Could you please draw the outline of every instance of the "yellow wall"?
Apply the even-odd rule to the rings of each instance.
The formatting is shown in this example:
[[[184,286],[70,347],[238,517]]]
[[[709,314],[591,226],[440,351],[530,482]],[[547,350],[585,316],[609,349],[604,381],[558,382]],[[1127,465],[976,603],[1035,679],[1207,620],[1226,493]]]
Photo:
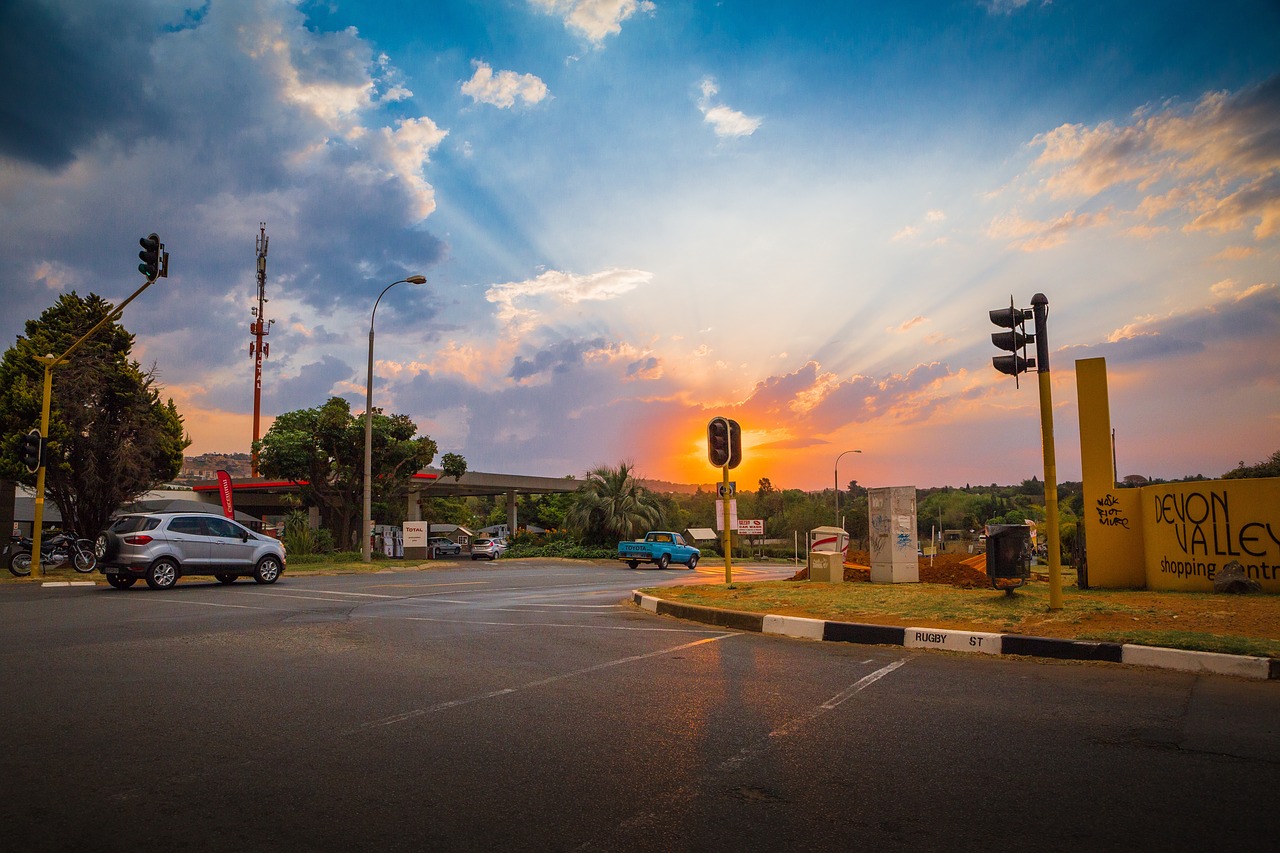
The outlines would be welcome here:
[[[1116,489],[1112,447],[1105,359],[1079,359],[1076,364],[1089,585],[1102,588],[1138,587],[1169,590],[1212,591],[1214,574],[1234,560],[1267,592],[1280,592],[1280,479],[1220,480],[1146,486],[1140,489]]]
[[[1113,456],[1105,358],[1076,360],[1076,368],[1084,500],[1084,520],[1088,566],[1088,582],[1090,586],[1106,588],[1142,588],[1147,582],[1144,561],[1142,520],[1139,491],[1132,489],[1116,489]]]
[[[1280,478],[1237,480],[1219,480],[1146,486],[1141,491],[1147,583],[1153,589],[1212,591],[1214,574],[1229,562],[1238,561],[1249,577],[1257,581],[1265,592],[1280,593]]]

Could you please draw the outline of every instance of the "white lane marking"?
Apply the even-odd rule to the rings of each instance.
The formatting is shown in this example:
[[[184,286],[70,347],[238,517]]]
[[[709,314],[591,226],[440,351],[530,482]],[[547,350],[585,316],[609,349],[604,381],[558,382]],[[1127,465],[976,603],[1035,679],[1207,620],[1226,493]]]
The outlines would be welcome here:
[[[791,734],[827,712],[837,707],[859,692],[905,664],[908,660],[904,658],[895,661],[864,677],[815,708],[785,723],[772,731],[764,738],[748,745],[735,755],[724,761],[716,768],[718,772],[729,772],[766,753],[774,740]]]
[[[717,633],[709,629],[705,630],[692,628],[659,628],[628,626],[593,625],[561,623],[517,622],[505,622],[434,618],[422,616],[373,616],[362,614],[356,618],[377,619],[401,619],[409,621],[422,621],[443,624],[470,625],[493,627],[510,627],[517,628],[538,627],[614,631],[631,631],[642,632],[698,634]]]
[[[601,605],[575,604],[555,604],[547,602],[531,602],[527,604],[515,602],[510,607],[551,607],[566,608],[589,609],[613,609],[623,606],[619,604]]]
[[[436,712],[521,691],[545,686],[564,680],[602,670],[668,654],[739,635],[735,634],[721,634],[670,648],[605,662],[581,669],[529,682],[519,686],[499,689],[475,696],[438,703],[429,707],[410,711],[365,723],[346,734],[353,734],[373,728],[384,727]]]
[[[187,599],[155,598],[148,598],[148,601],[156,601],[194,605],[213,607],[218,607],[242,609],[248,609],[267,610],[270,608],[242,605],[207,602]]]

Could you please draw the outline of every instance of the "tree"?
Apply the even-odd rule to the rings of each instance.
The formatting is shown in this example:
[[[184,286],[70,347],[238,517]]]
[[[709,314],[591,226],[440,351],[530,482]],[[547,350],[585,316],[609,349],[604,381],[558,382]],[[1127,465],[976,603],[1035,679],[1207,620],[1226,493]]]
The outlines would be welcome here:
[[[259,453],[259,469],[264,476],[307,482],[301,489],[304,499],[320,508],[324,526],[335,532],[346,547],[358,544],[357,520],[362,511],[363,481],[364,415],[352,415],[348,401],[336,396],[320,407],[281,414],[255,448]],[[417,427],[407,415],[386,415],[378,408],[373,409],[371,464],[373,474],[371,495],[385,519],[399,519],[412,476],[432,462],[438,449],[435,441],[426,436],[416,437]],[[465,472],[465,460],[449,453],[451,470],[457,470],[459,459],[463,462],[458,476]]]
[[[1236,468],[1222,475],[1222,479],[1266,478],[1271,477],[1280,477],[1280,450],[1272,453],[1269,458],[1254,465],[1246,465],[1242,460]]]
[[[661,526],[663,516],[657,499],[634,475],[634,465],[623,461],[617,468],[599,467],[587,473],[584,483],[575,494],[575,500],[566,516],[566,522],[587,544],[606,545],[625,539],[631,539],[644,532]]]
[[[116,322],[108,322],[73,352],[66,362],[53,369],[50,419],[46,459],[46,493],[60,510],[64,524],[89,538],[106,525],[111,512],[179,474],[185,449],[190,443],[173,400],[162,403],[154,369],[145,372],[130,356],[135,337]],[[24,434],[40,425],[44,369],[35,356],[60,355],[116,308],[94,293],[82,298],[73,292],[63,295],[36,320],[26,322],[25,333],[5,353],[0,370],[0,475],[34,486],[36,478],[19,463],[17,449]]]

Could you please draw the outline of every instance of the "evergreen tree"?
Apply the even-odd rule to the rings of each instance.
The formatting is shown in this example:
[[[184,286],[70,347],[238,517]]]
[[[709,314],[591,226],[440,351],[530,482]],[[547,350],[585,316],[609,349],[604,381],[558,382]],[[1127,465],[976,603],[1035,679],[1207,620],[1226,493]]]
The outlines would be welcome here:
[[[189,440],[172,399],[162,403],[154,370],[145,371],[130,358],[134,337],[115,321],[106,323],[52,371],[51,407],[46,456],[46,491],[68,526],[89,539],[105,526],[113,511],[178,475]],[[40,425],[45,367],[36,357],[60,355],[116,309],[111,303],[94,294],[81,298],[74,292],[63,295],[36,320],[26,322],[25,333],[5,353],[0,368],[0,474],[32,486],[37,479],[19,463],[17,450],[24,434]]]

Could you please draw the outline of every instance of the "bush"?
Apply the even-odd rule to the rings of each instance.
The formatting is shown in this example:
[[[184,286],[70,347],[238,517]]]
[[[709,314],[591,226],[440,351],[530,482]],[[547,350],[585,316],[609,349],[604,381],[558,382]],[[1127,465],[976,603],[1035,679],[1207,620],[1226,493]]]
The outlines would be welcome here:
[[[536,557],[547,557],[571,559],[611,559],[616,556],[616,549],[584,545],[567,537],[552,537],[539,541],[534,537],[514,537],[511,548],[503,556],[523,558]]]

